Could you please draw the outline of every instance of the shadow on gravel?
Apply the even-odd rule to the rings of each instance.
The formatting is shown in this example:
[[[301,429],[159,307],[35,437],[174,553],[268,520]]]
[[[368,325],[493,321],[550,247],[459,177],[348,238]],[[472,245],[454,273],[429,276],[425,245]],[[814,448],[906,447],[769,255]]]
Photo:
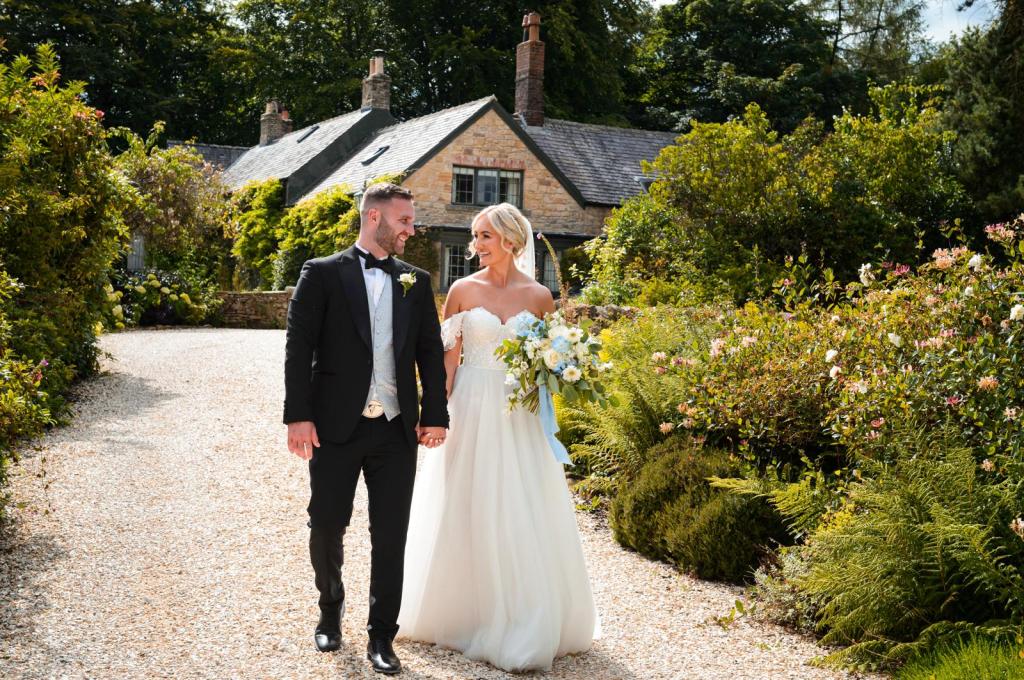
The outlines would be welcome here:
[[[58,564],[68,556],[66,552],[51,536],[39,535],[30,536],[20,520],[7,519],[0,527],[0,650],[10,650],[17,644],[45,645],[45,640],[40,640],[33,634],[35,617],[50,606],[45,596],[46,588],[40,585],[50,565]],[[0,663],[7,653],[0,651]]]

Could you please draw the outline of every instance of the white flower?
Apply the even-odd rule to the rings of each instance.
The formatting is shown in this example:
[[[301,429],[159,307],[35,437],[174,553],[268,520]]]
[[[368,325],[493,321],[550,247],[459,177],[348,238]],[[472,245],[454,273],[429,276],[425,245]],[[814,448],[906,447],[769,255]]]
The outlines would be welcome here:
[[[834,323],[839,323],[841,319],[839,315],[832,315],[830,320]]]
[[[872,264],[866,263],[859,268],[859,276],[862,284],[866,286],[875,280],[874,274],[872,271]]]
[[[557,350],[550,348],[543,352],[543,359],[545,364],[549,370],[554,370],[563,360],[562,356]]]
[[[972,286],[966,286],[962,292],[962,293],[964,297],[972,297],[974,293],[974,290]]]
[[[569,365],[562,371],[562,378],[569,383],[576,383],[582,376],[580,369],[574,365]]]
[[[1013,321],[1019,321],[1024,319],[1024,305],[1020,304],[1015,304],[1011,309],[1009,318]]]
[[[584,332],[579,328],[575,327],[570,329],[566,334],[566,338],[571,342],[575,343],[579,342],[582,338]]]
[[[841,367],[837,365],[833,365],[829,372],[830,378],[834,379],[838,378],[842,371]]]
[[[599,372],[605,372],[611,369],[613,365],[609,360],[608,362],[604,362],[599,364],[597,368]]]
[[[556,339],[560,337],[566,337],[569,331],[565,326],[559,325],[553,323],[549,329],[547,334],[548,338],[552,339]]]
[[[724,339],[719,338],[713,340],[711,344],[710,353],[710,357],[716,357],[720,355],[726,343]]]
[[[980,268],[982,264],[982,256],[979,254],[975,254],[969,259],[968,264],[969,267],[976,270]]]
[[[515,386],[519,384],[519,379],[511,372],[507,372],[505,378],[505,385],[510,386]]]
[[[407,294],[410,288],[415,284],[416,280],[415,273],[411,272],[400,274],[399,281],[403,288],[403,297]]]
[[[892,344],[897,347],[902,347],[902,338],[898,334],[889,332],[887,337]]]
[[[826,362],[831,362],[835,359],[838,354],[838,351],[834,349],[829,349],[825,354],[825,358]]]

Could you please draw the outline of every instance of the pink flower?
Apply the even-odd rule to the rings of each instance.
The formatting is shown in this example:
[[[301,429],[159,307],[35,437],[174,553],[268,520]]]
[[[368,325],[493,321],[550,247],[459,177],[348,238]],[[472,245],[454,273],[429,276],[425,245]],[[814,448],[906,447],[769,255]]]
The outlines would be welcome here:
[[[684,403],[677,404],[677,410],[680,414],[685,416],[690,414],[694,411],[693,407],[688,404]]]
[[[1019,415],[1019,409],[1016,407],[1006,407],[1004,410],[1004,415],[1005,419],[1009,421],[1013,421],[1017,419]]]
[[[1016,534],[1021,538],[1024,539],[1024,520],[1019,515],[1010,523],[1009,528]]]
[[[986,391],[995,390],[999,384],[999,380],[993,376],[984,376],[978,380],[977,384],[979,389]]]
[[[876,430],[872,430],[868,432],[867,437],[869,440],[873,440],[878,439],[880,435],[878,431]]]
[[[663,375],[667,372],[667,368],[664,366],[655,366],[654,371],[659,375]]]
[[[667,434],[671,433],[674,428],[673,424],[669,422],[664,422],[660,424],[659,428],[662,434]]]
[[[909,265],[900,264],[902,265],[896,265],[893,270],[893,276],[897,277],[909,273],[910,269]]]
[[[784,278],[781,283],[781,287],[786,287],[791,286],[793,282],[788,278]]]
[[[994,463],[988,459],[984,459],[980,465],[981,469],[986,472],[993,472],[995,468]]]
[[[876,429],[881,428],[885,423],[884,417],[879,417],[871,421],[871,426]]]
[[[962,397],[956,395],[945,398],[945,403],[949,406],[956,407],[964,401]]]
[[[40,365],[45,368],[46,367],[50,364],[49,363],[45,358],[40,361]]]
[[[658,352],[654,352],[651,356],[651,361],[654,363],[660,363],[664,362],[667,358],[666,352]]]

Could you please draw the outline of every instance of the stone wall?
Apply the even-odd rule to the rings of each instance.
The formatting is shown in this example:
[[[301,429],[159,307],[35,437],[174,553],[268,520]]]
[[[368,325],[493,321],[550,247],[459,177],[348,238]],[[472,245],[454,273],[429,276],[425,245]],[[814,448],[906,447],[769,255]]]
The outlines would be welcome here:
[[[294,287],[289,287],[285,291],[217,292],[223,302],[220,312],[222,318],[221,325],[225,327],[238,328],[271,328],[282,329],[286,328],[288,304]]]
[[[417,222],[429,226],[451,226],[468,228],[473,217],[481,207],[452,205],[452,180],[453,166],[523,170],[523,212],[530,219],[535,232],[583,234],[596,237],[602,233],[603,223],[610,209],[596,206],[581,207],[497,113],[488,111],[429,161],[403,181],[403,186],[414,192]]]

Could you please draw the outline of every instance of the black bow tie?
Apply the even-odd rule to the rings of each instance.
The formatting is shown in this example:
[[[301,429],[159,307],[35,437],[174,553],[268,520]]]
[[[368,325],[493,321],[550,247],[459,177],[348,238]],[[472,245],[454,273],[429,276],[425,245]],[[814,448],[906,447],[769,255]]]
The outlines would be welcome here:
[[[366,260],[365,269],[378,268],[387,273],[393,273],[394,269],[394,260],[390,255],[383,259],[379,259],[369,253],[364,252],[356,248],[358,255]]]

